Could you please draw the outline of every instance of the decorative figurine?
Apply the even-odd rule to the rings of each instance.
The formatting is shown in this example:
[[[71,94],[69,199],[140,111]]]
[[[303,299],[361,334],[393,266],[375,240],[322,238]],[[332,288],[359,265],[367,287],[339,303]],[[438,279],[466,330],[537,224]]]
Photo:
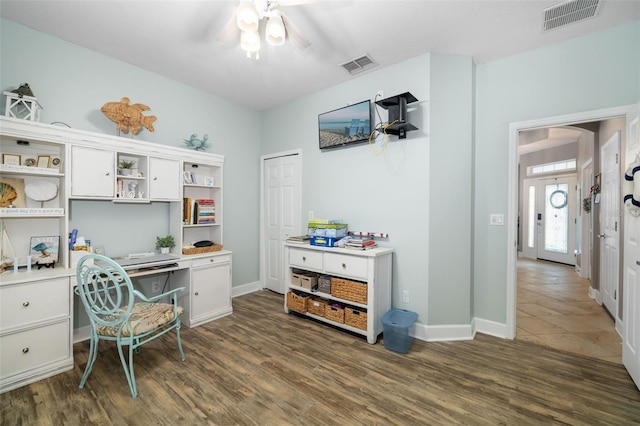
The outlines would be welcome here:
[[[149,107],[143,104],[136,104],[130,105],[130,99],[124,96],[120,102],[110,102],[106,103],[102,106],[101,111],[105,116],[117,124],[119,131],[126,133],[130,130],[132,134],[137,134],[143,127],[152,132],[154,131],[153,123],[158,119],[154,116],[144,116],[141,111],[150,111]]]
[[[209,147],[208,140],[208,135],[205,134],[202,139],[198,139],[197,134],[192,134],[189,139],[184,139],[185,144],[189,147],[193,148],[195,150],[199,151],[203,151]]]

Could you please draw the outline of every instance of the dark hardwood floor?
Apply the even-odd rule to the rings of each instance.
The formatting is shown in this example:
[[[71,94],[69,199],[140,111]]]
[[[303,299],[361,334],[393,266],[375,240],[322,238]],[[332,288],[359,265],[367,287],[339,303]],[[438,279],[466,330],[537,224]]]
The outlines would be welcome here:
[[[266,291],[235,298],[233,315],[193,329],[183,328],[183,343],[187,361],[180,362],[174,335],[165,336],[145,346],[135,360],[139,397],[132,400],[115,348],[110,345],[101,346],[97,362],[85,388],[78,388],[88,353],[88,341],[74,345],[76,365],[73,370],[0,395],[2,425],[203,425],[207,424],[228,425],[442,425],[457,424],[480,425],[526,425],[530,424],[617,425],[640,423],[640,394],[622,365],[570,354],[523,341],[511,341],[479,334],[471,341],[428,343],[416,340],[409,354],[403,355],[385,349],[380,338],[377,345],[368,345],[365,339],[283,311],[282,296]]]

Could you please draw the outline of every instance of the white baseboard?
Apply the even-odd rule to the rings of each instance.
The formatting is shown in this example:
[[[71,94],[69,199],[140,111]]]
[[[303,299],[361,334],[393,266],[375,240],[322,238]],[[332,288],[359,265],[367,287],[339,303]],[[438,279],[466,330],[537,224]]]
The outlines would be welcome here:
[[[475,333],[477,332],[489,335],[496,337],[505,338],[509,338],[510,333],[508,333],[507,326],[506,324],[496,322],[484,319],[478,318],[474,318]]]
[[[232,287],[232,298],[244,295],[258,291],[262,290],[262,284],[258,281],[254,282]]]
[[[90,325],[88,326],[81,327],[73,330],[73,342],[74,344],[80,342],[91,339],[91,327]]]
[[[449,325],[425,326],[424,324],[416,323],[413,328],[413,336],[417,339],[429,342],[430,341],[443,341],[466,340],[473,340],[473,333],[471,325]]]

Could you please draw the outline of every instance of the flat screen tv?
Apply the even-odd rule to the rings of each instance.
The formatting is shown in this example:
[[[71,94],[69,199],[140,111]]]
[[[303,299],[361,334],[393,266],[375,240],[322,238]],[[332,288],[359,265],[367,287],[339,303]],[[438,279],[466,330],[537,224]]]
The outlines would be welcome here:
[[[343,147],[348,145],[367,142],[371,131],[371,103],[369,99],[361,102],[344,107],[324,113],[318,115],[319,135],[319,148],[323,149]]]

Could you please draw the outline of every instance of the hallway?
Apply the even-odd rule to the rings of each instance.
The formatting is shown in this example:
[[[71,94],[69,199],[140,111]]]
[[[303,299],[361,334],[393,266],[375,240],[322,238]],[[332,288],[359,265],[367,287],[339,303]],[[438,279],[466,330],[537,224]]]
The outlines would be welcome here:
[[[519,258],[517,264],[516,339],[533,342],[560,350],[621,364],[622,345],[621,338],[614,328],[614,322],[605,309],[588,295],[590,281],[579,277],[573,267],[548,262]]]

